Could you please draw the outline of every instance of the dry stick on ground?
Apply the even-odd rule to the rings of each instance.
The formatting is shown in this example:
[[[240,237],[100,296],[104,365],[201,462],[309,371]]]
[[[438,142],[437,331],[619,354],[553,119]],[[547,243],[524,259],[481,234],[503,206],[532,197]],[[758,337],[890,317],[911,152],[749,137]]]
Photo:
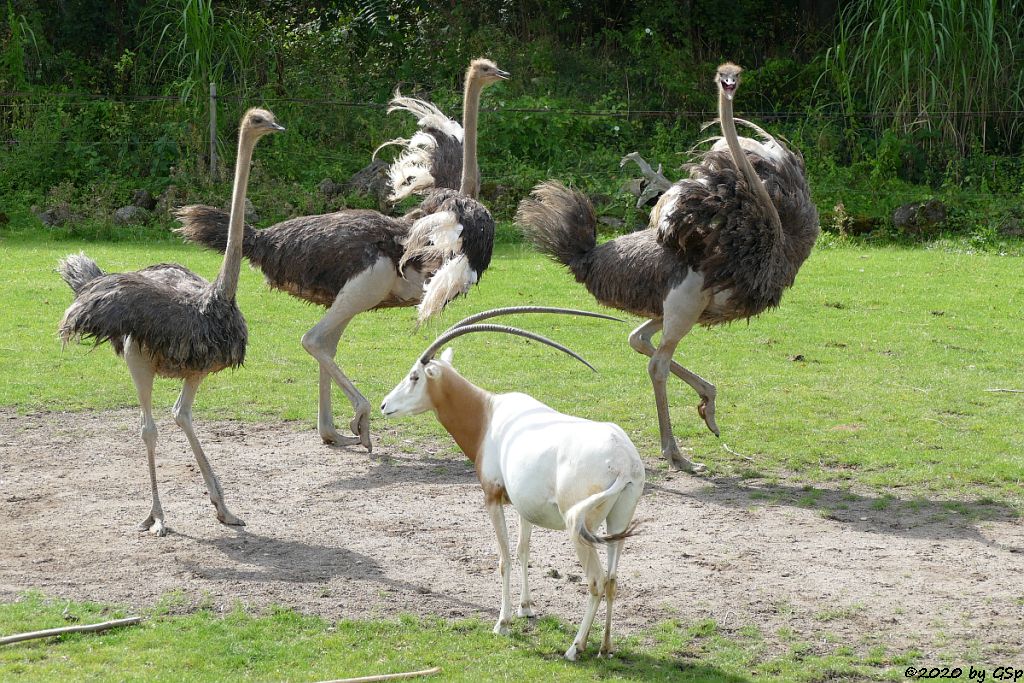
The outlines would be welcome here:
[[[354,678],[336,679],[320,683],[365,683],[370,682],[403,679],[415,677],[432,675],[441,671],[441,667],[434,667],[434,668],[411,672],[388,674],[376,675]]]
[[[986,392],[999,393],[1024,393],[1024,389],[1019,389],[997,388],[991,388],[985,390]]]
[[[80,632],[97,632],[117,627],[137,624],[142,621],[142,617],[130,617],[89,625],[71,626],[18,634],[0,638],[0,645],[9,644],[27,640]]]

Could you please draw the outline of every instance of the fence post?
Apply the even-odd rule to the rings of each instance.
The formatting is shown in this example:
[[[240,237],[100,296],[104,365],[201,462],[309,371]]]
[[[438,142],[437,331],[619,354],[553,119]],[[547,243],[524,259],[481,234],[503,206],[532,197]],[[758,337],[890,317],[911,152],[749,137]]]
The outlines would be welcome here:
[[[217,158],[216,97],[216,84],[212,81],[209,86],[209,105],[210,127],[209,135],[210,145],[210,151],[209,155],[210,161],[210,176],[213,181],[218,180],[217,163]]]

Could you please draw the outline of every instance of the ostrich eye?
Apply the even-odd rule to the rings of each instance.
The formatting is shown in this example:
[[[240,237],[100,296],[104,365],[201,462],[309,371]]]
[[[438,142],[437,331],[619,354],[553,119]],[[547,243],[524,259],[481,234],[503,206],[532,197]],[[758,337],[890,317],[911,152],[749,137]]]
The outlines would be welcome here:
[[[264,123],[264,119],[260,116],[256,116],[252,118],[252,122],[258,124]]]

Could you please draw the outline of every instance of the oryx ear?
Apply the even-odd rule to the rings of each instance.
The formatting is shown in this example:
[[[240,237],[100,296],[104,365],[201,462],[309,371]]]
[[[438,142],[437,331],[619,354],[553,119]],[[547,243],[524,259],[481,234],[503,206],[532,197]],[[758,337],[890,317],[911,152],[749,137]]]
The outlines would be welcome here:
[[[428,379],[436,379],[440,376],[441,372],[441,368],[436,364],[431,362],[426,365],[424,369],[424,373]]]
[[[454,353],[454,349],[451,347],[447,347],[442,353],[440,359],[445,362],[451,363]]]

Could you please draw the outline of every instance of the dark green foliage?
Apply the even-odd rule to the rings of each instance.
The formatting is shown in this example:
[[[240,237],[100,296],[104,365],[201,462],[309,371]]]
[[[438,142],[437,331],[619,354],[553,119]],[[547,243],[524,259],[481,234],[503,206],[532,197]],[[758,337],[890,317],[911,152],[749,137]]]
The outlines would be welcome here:
[[[514,79],[486,92],[480,124],[484,198],[503,221],[535,183],[554,177],[590,191],[600,214],[619,218],[627,231],[645,224],[647,215],[622,188],[635,169],[619,170],[618,159],[631,150],[664,165],[667,177],[678,178],[692,146],[702,139],[701,124],[714,118],[713,66],[727,58],[747,67],[739,113],[790,139],[807,156],[813,196],[825,216],[840,202],[855,215],[886,223],[894,205],[938,194],[964,208],[950,228],[975,231],[992,221],[971,207],[994,204],[1002,216],[1019,199],[1024,175],[1019,157],[1024,134],[1020,112],[1024,66],[1018,0],[985,2],[958,15],[957,3],[899,3],[865,0],[845,4],[841,15],[828,3],[743,1],[725,11],[709,0],[647,0],[631,3],[536,0],[452,3],[427,0],[268,1],[122,0],[117,2],[9,0],[0,20],[0,195],[23,205],[45,204],[56,187],[86,223],[100,224],[140,186],[156,194],[175,184],[182,201],[226,202],[238,120],[245,107],[261,103],[273,109],[290,131],[259,150],[251,195],[266,221],[348,205],[376,206],[374,200],[352,196],[326,201],[314,189],[325,176],[341,182],[367,163],[376,144],[411,131],[412,121],[382,111],[395,86],[430,99],[454,116],[461,106],[461,78],[470,57],[487,54],[512,73]],[[207,83],[218,82],[219,181],[209,179]],[[904,25],[909,33],[890,36],[901,52],[886,51],[873,31],[882,24],[891,32]],[[942,118],[946,109],[974,113]],[[898,100],[899,92],[914,92],[914,99]],[[919,122],[915,108],[929,108]]]

